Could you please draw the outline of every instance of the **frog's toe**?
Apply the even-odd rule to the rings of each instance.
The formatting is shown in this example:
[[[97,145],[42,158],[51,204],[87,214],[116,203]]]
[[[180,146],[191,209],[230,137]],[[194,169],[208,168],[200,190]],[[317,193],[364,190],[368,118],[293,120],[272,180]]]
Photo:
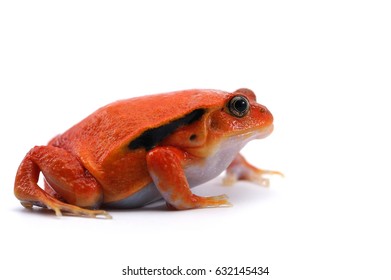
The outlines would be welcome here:
[[[49,208],[51,209],[56,213],[54,214],[58,217],[61,217],[62,215],[62,214],[61,210],[57,207],[52,207],[54,208]]]
[[[46,207],[54,211],[56,215],[56,216],[60,217],[64,214],[68,215],[84,217],[97,218],[101,218],[110,219],[112,218],[110,214],[108,214],[108,212],[104,210],[95,210],[83,208],[78,206],[72,205],[58,201],[54,199],[50,199],[50,200],[46,202]]]
[[[222,184],[225,186],[231,186],[237,182],[238,181],[238,177],[235,174],[231,173],[226,173],[223,179]]]
[[[270,179],[267,177],[271,176],[276,175],[283,177],[284,177],[283,173],[276,171],[266,170],[258,169],[257,171],[249,173],[247,178],[244,178],[244,179],[249,181],[254,182],[254,183],[264,187],[269,187],[270,185]]]
[[[271,175],[277,175],[281,177],[285,177],[283,173],[278,171],[270,170],[260,170],[259,172],[260,174]]]
[[[77,216],[80,216],[93,218],[97,218],[112,219],[112,217],[107,211],[103,210],[92,210],[81,208],[80,208],[75,211],[72,211],[71,214],[73,214]]]
[[[263,177],[262,174],[258,174],[250,177],[249,180],[250,181],[254,183],[263,187],[269,187],[270,185],[270,179],[268,178]]]
[[[97,218],[112,219],[112,217],[107,211],[101,210],[90,210],[93,211],[92,216],[90,217]]]
[[[229,201],[227,195],[218,195],[220,196],[202,197],[201,197],[199,202],[200,208],[215,207],[231,207],[232,205]]]
[[[22,206],[28,209],[31,209],[32,208],[34,204],[29,202],[22,201],[20,202]]]
[[[179,202],[175,204],[177,205],[169,204],[171,209],[182,210],[188,209],[207,208],[225,207],[229,207],[233,205],[229,202],[227,195],[223,195],[206,197],[198,196],[193,194],[190,198],[190,199],[181,200],[180,204]]]

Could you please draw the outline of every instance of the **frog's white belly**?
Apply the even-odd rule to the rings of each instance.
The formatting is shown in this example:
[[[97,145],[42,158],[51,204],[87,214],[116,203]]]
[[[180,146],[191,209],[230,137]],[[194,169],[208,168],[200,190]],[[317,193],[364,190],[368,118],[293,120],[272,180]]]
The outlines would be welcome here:
[[[198,162],[185,168],[185,173],[189,184],[191,188],[204,183],[216,177],[224,171],[234,159],[239,152],[249,141],[259,137],[261,135],[252,133],[251,135],[242,135],[231,137],[220,143],[213,154],[201,162]],[[160,199],[162,198],[160,193],[153,182],[152,182],[136,193],[122,200],[106,204],[103,206],[110,208],[137,208]]]

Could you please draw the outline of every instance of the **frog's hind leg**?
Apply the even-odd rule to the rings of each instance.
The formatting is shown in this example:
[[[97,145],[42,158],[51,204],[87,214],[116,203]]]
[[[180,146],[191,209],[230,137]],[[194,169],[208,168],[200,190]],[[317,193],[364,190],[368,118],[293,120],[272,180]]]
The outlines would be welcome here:
[[[52,197],[60,201],[65,202],[65,199],[53,189],[45,178],[44,179],[44,191]]]
[[[92,210],[84,208],[95,208],[99,206],[102,200],[103,195],[102,188],[96,180],[81,164],[76,157],[63,149],[51,146],[39,146],[30,150],[23,160],[17,172],[14,189],[15,196],[19,199],[24,207],[30,208],[34,205],[51,209],[59,216],[64,212],[79,216],[97,217],[101,217],[111,218],[107,212],[102,210]],[[43,191],[37,184],[40,172],[42,172],[48,184]]]

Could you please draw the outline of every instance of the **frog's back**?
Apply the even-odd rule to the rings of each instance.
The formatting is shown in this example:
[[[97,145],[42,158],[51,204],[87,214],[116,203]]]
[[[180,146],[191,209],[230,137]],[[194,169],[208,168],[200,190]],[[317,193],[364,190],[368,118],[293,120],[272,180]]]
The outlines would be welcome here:
[[[51,145],[59,146],[77,155],[89,170],[99,168],[100,164],[115,153],[128,148],[129,143],[134,139],[141,135],[146,130],[162,126],[182,117],[198,108],[210,108],[215,104],[220,104],[228,93],[222,91],[212,90],[186,90],[177,92],[144,96],[132,98],[115,102],[101,108],[71,128],[63,134],[57,137],[51,141]]]

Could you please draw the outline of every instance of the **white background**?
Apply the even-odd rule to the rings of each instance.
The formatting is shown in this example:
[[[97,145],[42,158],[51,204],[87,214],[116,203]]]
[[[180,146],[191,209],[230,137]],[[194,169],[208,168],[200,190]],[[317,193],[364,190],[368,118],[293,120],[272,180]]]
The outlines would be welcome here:
[[[120,275],[123,268],[145,266],[151,268],[171,267],[215,269],[219,266],[269,266],[270,276],[226,277],[232,279],[390,279],[390,212],[390,166],[391,22],[389,1],[138,1],[59,1],[1,1],[0,8],[0,117],[1,122],[0,201],[1,226],[0,231],[0,279],[148,279]],[[221,177],[195,190],[199,194],[228,194],[235,207],[174,212],[163,208],[128,211],[111,211],[112,220],[65,217],[57,218],[51,212],[23,209],[13,195],[13,181],[18,164],[31,147],[44,144],[101,106],[113,101],[139,95],[191,88],[213,88],[231,91],[247,86],[256,92],[259,101],[271,110],[275,118],[275,131],[268,139],[251,142],[243,152],[251,162],[261,167],[283,171],[287,178],[273,178],[269,190],[244,182],[230,188],[221,187]],[[188,277],[188,279],[226,279],[209,273],[208,277]]]

